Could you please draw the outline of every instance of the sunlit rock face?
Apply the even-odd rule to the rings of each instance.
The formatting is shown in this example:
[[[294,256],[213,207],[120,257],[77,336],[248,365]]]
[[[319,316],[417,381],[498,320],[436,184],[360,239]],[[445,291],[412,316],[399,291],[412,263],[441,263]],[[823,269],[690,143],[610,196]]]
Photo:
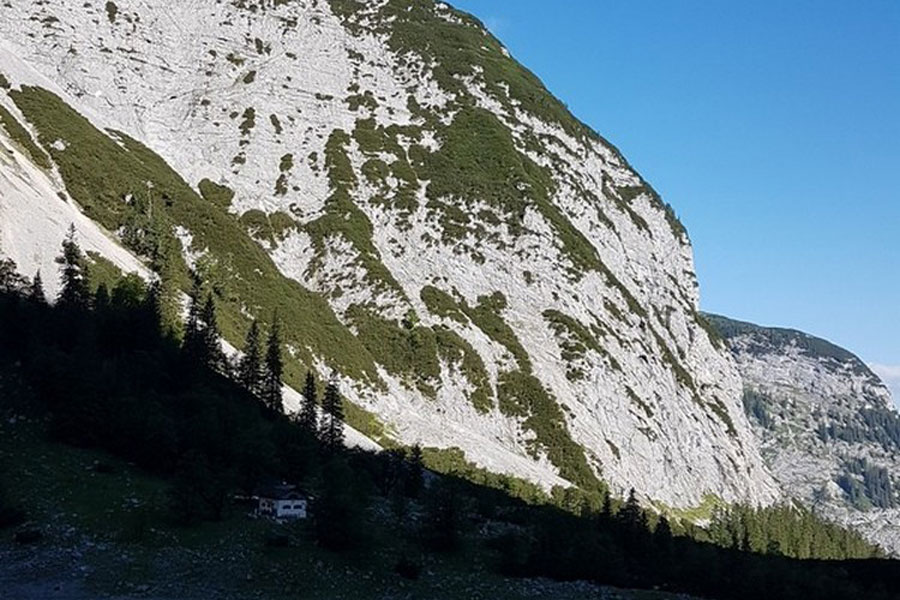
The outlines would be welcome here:
[[[0,12],[0,69],[10,85],[0,102],[55,162],[52,169],[40,169],[10,134],[3,133],[0,218],[0,250],[31,268],[47,264],[50,241],[33,233],[50,219],[63,226],[79,208],[96,222],[79,225],[85,235],[102,235],[95,250],[105,256],[132,250],[113,262],[128,271],[149,263],[127,235],[151,205],[164,212],[185,263],[217,275],[227,333],[237,346],[249,316],[283,315],[294,372],[334,373],[354,408],[354,424],[377,439],[461,449],[477,465],[549,486],[574,483],[589,488],[601,477],[619,494],[634,486],[646,499],[680,507],[695,505],[708,493],[729,501],[768,503],[779,497],[741,404],[742,382],[733,358],[700,317],[690,241],[674,214],[610,144],[577,120],[479,22],[443,4],[419,0],[381,2],[319,1],[7,1]],[[30,209],[41,202],[60,214],[49,216]],[[109,160],[90,162],[100,147]]]
[[[711,316],[711,320],[723,334],[736,359],[745,387],[744,403],[755,432],[760,440],[763,456],[781,486],[789,496],[796,498],[828,518],[852,526],[893,553],[900,553],[900,501],[896,487],[900,479],[900,420],[886,386],[862,361],[849,352],[821,339],[793,330],[767,328]]]

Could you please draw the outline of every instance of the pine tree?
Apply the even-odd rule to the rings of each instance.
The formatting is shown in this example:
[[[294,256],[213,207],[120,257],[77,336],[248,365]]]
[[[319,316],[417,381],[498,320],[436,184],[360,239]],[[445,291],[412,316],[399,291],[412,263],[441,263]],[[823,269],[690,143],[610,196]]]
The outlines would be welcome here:
[[[314,375],[308,370],[303,391],[303,403],[301,407],[298,420],[301,426],[307,431],[312,433],[316,433],[317,413],[317,393]]]
[[[635,489],[631,488],[625,504],[618,516],[625,525],[633,530],[646,529],[647,525],[646,516],[637,499]]]
[[[283,412],[282,382],[283,372],[283,363],[281,353],[280,327],[278,322],[277,315],[274,315],[272,324],[267,342],[267,346],[262,384],[261,397],[264,404],[274,411]]]
[[[110,305],[110,295],[106,284],[101,282],[98,287],[94,295],[94,306],[97,311],[103,312],[109,309]]]
[[[333,451],[343,445],[343,409],[341,397],[336,382],[333,380],[327,384],[323,399],[323,421],[321,431],[321,438],[325,446],[329,451]]]
[[[218,326],[214,299],[210,292],[207,296],[202,312],[202,328],[201,333],[203,362],[209,367],[217,372],[224,373],[226,369],[226,360],[220,344],[221,333]]]
[[[0,293],[18,293],[28,286],[27,279],[18,273],[16,263],[10,259],[0,260]]]
[[[28,291],[28,297],[33,301],[44,306],[47,303],[46,296],[44,289],[40,269],[36,272]]]
[[[194,272],[191,273],[192,283],[192,287],[189,297],[188,316],[185,324],[184,335],[182,342],[182,349],[186,356],[190,359],[196,362],[202,362],[203,358],[202,345],[203,343],[200,299],[202,291],[200,277]]]
[[[151,261],[151,267],[158,276],[157,282],[156,299],[159,326],[164,335],[176,339],[180,338],[182,333],[181,302],[181,290],[178,284],[179,275],[180,247],[177,249],[173,246],[181,244],[171,236],[159,236],[157,247]],[[156,211],[162,213],[165,211]]]
[[[248,331],[245,342],[244,350],[244,354],[241,358],[238,365],[238,382],[249,392],[255,395],[259,395],[261,390],[262,368],[258,322],[254,319]]]
[[[61,289],[58,300],[60,306],[69,308],[86,309],[90,307],[91,295],[88,284],[88,271],[86,262],[77,241],[74,225],[70,225],[67,235],[62,244],[62,254],[55,260],[61,267]]]
[[[603,499],[602,512],[601,514],[606,518],[610,518],[614,516],[614,510],[613,510],[611,494],[607,491],[604,495]]]

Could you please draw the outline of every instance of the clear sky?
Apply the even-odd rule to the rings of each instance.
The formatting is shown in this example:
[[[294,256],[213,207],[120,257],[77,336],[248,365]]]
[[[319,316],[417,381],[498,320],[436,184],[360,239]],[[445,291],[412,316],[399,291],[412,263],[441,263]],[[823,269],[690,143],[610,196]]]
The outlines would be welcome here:
[[[693,244],[704,310],[762,324],[801,329],[846,347],[868,362],[895,368],[900,398],[900,42],[900,0],[715,2],[711,0],[451,0],[452,5],[475,15],[580,118],[612,142],[675,209],[686,226]]]

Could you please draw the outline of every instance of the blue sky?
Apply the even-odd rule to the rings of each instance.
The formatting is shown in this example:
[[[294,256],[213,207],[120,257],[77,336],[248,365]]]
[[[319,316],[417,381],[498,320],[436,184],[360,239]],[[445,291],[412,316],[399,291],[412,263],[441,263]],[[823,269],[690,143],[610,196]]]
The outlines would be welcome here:
[[[480,18],[575,114],[620,148],[635,168],[674,206],[692,238],[704,310],[762,324],[797,328],[841,344],[869,362],[898,367],[897,382],[900,386],[900,85],[900,2],[894,0],[717,2],[693,0],[652,1],[549,0],[456,0],[453,5]]]

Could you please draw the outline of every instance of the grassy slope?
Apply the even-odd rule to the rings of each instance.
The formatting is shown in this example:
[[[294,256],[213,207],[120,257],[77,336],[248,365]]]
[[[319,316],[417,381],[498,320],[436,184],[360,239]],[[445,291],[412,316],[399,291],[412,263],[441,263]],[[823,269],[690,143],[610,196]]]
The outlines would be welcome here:
[[[97,129],[56,95],[42,88],[23,86],[22,90],[11,90],[9,94],[38,133],[38,141],[58,166],[68,191],[88,215],[110,230],[115,230],[135,219],[138,204],[123,201],[127,196],[150,197],[155,211],[164,211],[165,217],[157,216],[157,222],[185,227],[192,233],[195,250],[206,250],[214,260],[210,275],[213,290],[217,293],[220,322],[225,338],[240,348],[248,323],[246,310],[266,321],[276,311],[284,326],[285,342],[297,350],[296,361],[288,361],[286,376],[289,383],[299,386],[306,369],[313,365],[313,354],[349,377],[378,384],[379,380],[371,354],[335,316],[325,300],[282,275],[265,252],[247,233],[240,223],[219,204],[204,200],[156,154],[138,142],[120,133],[107,134]],[[358,407],[348,409],[349,424],[377,438],[384,431],[375,418]],[[176,266],[177,276],[185,283],[185,266],[180,260]],[[60,138],[67,143],[65,150],[54,148],[51,144]]]
[[[621,592],[580,584],[566,584],[503,578],[488,571],[487,557],[474,542],[466,553],[445,559],[426,559],[424,575],[417,581],[404,580],[391,571],[398,556],[411,550],[391,543],[396,526],[386,511],[370,514],[369,530],[388,551],[342,557],[317,548],[302,526],[284,526],[247,518],[238,507],[223,521],[185,530],[165,524],[165,483],[136,471],[124,463],[103,454],[43,441],[34,422],[10,422],[10,412],[0,418],[0,467],[14,499],[29,509],[29,516],[44,531],[46,538],[36,546],[17,548],[6,534],[0,537],[0,585],[60,584],[71,593],[80,589],[89,597],[144,595],[147,588],[155,598],[298,598],[353,598],[410,597],[442,599],[471,598],[611,598],[661,600],[674,596],[649,592]],[[294,541],[291,548],[268,548],[263,542],[273,534],[289,533]],[[98,461],[111,467],[112,473],[99,473],[91,467]],[[136,535],[143,514],[147,527],[142,538]]]

